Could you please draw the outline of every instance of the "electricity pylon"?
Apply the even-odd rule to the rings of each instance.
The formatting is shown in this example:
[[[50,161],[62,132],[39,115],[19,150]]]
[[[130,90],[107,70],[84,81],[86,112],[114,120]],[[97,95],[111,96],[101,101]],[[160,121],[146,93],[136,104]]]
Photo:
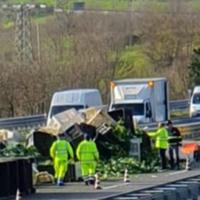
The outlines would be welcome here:
[[[26,5],[21,5],[21,6],[18,11],[17,14],[15,26],[15,41],[16,51],[17,61],[19,65],[27,65],[32,63],[33,61],[33,55],[31,41],[31,23],[30,10],[28,6]]]

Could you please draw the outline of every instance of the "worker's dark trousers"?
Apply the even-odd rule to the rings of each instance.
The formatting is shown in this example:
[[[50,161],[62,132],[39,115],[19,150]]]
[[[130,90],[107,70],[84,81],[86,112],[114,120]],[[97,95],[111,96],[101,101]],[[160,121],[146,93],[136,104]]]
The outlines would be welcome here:
[[[166,163],[166,156],[165,152],[166,154],[166,149],[159,149],[160,158],[161,162],[161,167],[162,169],[166,169],[167,168]]]
[[[170,165],[171,169],[174,169],[175,167],[176,166],[178,170],[179,166],[179,149],[178,145],[173,145],[175,146],[170,146],[169,149]],[[174,154],[175,152],[176,162],[175,164]]]

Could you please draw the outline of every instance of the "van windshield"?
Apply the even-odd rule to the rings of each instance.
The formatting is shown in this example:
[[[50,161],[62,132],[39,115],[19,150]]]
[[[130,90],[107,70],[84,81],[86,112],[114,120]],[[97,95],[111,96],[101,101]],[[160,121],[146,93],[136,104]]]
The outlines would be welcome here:
[[[132,115],[144,115],[144,104],[142,103],[135,103],[133,104],[115,104],[111,107],[114,109],[121,109],[125,108],[123,109],[128,109],[132,111]]]
[[[52,117],[52,116],[65,111],[69,109],[72,109],[73,108],[77,110],[82,109],[85,107],[82,105],[60,105],[58,106],[53,106],[52,108],[50,117]]]
[[[193,103],[196,104],[200,104],[200,93],[196,93],[195,95],[194,93],[193,99]]]

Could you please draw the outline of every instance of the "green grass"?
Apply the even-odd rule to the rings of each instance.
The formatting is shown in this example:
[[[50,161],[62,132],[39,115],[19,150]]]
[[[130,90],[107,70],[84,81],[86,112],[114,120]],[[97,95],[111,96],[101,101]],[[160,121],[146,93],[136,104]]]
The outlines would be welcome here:
[[[50,6],[54,6],[55,4],[55,0],[9,0],[7,1],[11,4],[25,4],[29,3],[30,4],[44,4]]]
[[[11,28],[14,24],[14,22],[10,20],[7,20],[3,21],[3,27],[6,29]]]
[[[141,46],[140,45],[136,45],[133,47],[129,47],[124,50],[121,55],[120,60],[120,64],[118,67],[117,73],[116,76],[119,77],[133,77],[139,76],[141,77],[149,75],[150,71],[151,73],[152,65],[150,61],[146,55],[145,55]]]
[[[38,16],[33,18],[33,21],[38,24],[44,24],[49,20],[55,17],[52,15],[48,15],[50,16]]]
[[[128,9],[128,1],[124,1],[112,0],[87,0],[85,1],[86,3],[86,7],[89,8],[97,9],[97,8],[101,9],[110,10],[123,10]]]
[[[165,2],[161,2],[158,0],[133,0],[130,4],[130,1],[128,0],[82,0],[82,2],[85,2],[85,5],[86,9],[93,9],[112,10],[119,10],[117,11],[124,10],[139,10],[145,7],[151,10],[152,9],[156,11],[163,11],[167,9],[167,5]],[[73,3],[77,2],[81,2],[81,1],[75,0],[72,0],[68,1],[68,8],[72,8],[73,7]]]
[[[45,4],[48,6],[54,6],[57,4],[58,8],[60,4],[60,6],[65,8],[66,9],[73,8],[73,4],[76,2],[85,2],[85,7],[89,9],[94,9],[115,10],[129,10],[127,9],[136,10],[140,10],[144,8],[155,11],[162,12],[168,10],[169,6],[166,0],[132,0],[131,4],[129,0],[8,0],[6,1],[12,4],[14,4],[33,3],[34,4]],[[200,0],[191,0],[187,1],[188,6],[189,4],[193,9],[195,11],[200,11]]]
[[[200,12],[200,0],[191,0],[193,1],[189,2],[189,5],[191,5],[193,11],[196,12]]]
[[[185,110],[181,111],[171,111],[170,113],[170,117],[174,119],[176,118],[180,119],[178,118],[182,118],[189,117],[189,111],[188,110]]]

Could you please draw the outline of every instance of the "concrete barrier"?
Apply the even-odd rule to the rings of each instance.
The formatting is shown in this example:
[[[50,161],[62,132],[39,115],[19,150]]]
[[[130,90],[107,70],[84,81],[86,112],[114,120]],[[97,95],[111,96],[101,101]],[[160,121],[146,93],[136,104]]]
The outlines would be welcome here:
[[[180,184],[176,183],[174,184],[169,184],[165,186],[169,187],[176,188],[177,195],[178,199],[185,200],[187,200],[189,197],[189,189],[187,184]]]
[[[152,194],[153,198],[153,200],[165,200],[165,194],[163,190],[159,190],[156,189],[152,190],[145,190],[144,193]]]

